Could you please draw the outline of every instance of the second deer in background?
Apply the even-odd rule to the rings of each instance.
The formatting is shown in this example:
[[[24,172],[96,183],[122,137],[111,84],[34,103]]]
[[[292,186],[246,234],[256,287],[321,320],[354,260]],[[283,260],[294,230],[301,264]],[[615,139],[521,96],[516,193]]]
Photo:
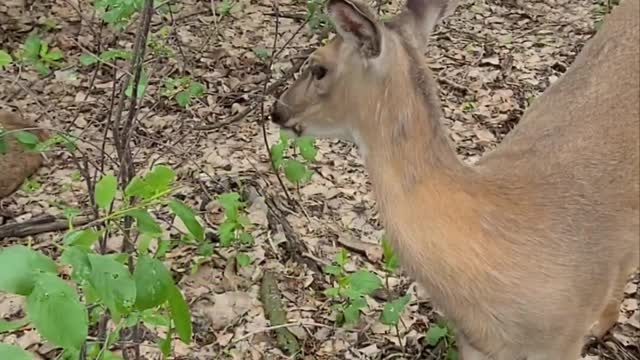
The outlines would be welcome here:
[[[42,155],[37,152],[29,152],[10,135],[5,135],[4,141],[7,146],[6,152],[0,155],[0,199],[9,196],[19,188],[26,178],[30,176],[38,170],[42,165]],[[38,126],[34,123],[22,118],[18,115],[13,113],[0,111],[0,128],[6,131],[12,131],[29,128],[34,128]],[[42,130],[35,131],[31,129],[41,141],[45,140],[47,133]]]
[[[589,41],[568,71],[528,108],[520,123],[496,150],[485,155],[476,166],[465,166],[456,156],[443,125],[437,86],[421,55],[427,38],[438,21],[452,9],[445,0],[409,0],[404,11],[390,22],[380,23],[366,6],[350,0],[328,0],[328,11],[338,29],[338,36],[310,56],[308,69],[275,103],[272,120],[299,135],[340,138],[355,142],[363,155],[385,226],[406,269],[426,288],[434,301],[454,323],[463,360],[577,360],[587,334],[602,336],[616,321],[624,284],[638,264],[640,248],[640,103],[639,0],[624,0],[606,20],[600,31]]]

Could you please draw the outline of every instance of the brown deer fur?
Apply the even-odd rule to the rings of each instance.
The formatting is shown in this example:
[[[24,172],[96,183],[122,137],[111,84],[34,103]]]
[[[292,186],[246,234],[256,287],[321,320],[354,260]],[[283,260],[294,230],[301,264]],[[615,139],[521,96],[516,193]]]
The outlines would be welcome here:
[[[42,155],[38,153],[28,151],[11,136],[4,136],[8,146],[7,152],[0,155],[0,199],[8,196],[18,189],[25,179],[30,176],[38,170],[42,164]],[[6,131],[38,127],[32,122],[24,119],[13,113],[0,111],[0,127]],[[35,131],[41,142],[45,139],[47,135],[45,131],[39,130]]]
[[[271,115],[274,122],[297,133],[355,141],[363,154],[384,223],[406,269],[418,279],[457,329],[461,355],[466,360],[577,360],[586,334],[603,335],[616,321],[622,289],[630,273],[638,266],[640,246],[639,201],[640,64],[639,55],[639,0],[624,0],[606,19],[604,26],[587,44],[568,71],[532,104],[518,125],[495,151],[488,153],[476,166],[467,166],[458,160],[445,132],[436,85],[420,54],[431,30],[451,6],[444,0],[408,0],[407,9],[388,24],[379,23],[365,6],[348,0],[330,0],[327,6],[339,32],[335,39],[309,56],[309,68],[278,100]]]

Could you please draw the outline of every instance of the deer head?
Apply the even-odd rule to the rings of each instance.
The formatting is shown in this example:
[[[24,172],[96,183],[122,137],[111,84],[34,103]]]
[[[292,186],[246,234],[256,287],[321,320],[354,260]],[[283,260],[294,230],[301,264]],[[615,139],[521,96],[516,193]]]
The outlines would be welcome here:
[[[293,85],[285,91],[273,107],[272,120],[283,128],[292,131],[298,135],[310,135],[318,137],[333,137],[358,143],[363,131],[379,128],[381,122],[397,121],[398,114],[390,114],[380,108],[379,101],[393,102],[394,108],[399,110],[411,108],[413,100],[423,104],[425,99],[416,99],[414,88],[417,82],[431,82],[425,69],[415,70],[415,63],[422,64],[420,50],[424,49],[427,38],[439,20],[450,13],[455,7],[452,2],[444,0],[409,0],[404,11],[388,22],[384,23],[378,20],[368,8],[352,0],[329,0],[326,9],[337,27],[337,36],[310,55],[303,73]],[[439,109],[438,97],[424,90],[434,109]],[[417,84],[421,89],[429,88]]]

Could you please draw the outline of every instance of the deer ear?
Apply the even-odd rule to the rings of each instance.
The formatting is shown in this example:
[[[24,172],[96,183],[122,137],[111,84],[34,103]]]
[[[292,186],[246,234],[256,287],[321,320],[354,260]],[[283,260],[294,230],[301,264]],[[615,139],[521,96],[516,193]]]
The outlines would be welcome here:
[[[338,32],[342,38],[360,50],[361,54],[367,58],[377,57],[381,51],[381,36],[376,22],[367,8],[354,2],[346,0],[329,0],[327,6],[327,10],[335,24]]]
[[[426,47],[427,40],[439,22],[450,15],[455,11],[459,0],[407,0],[405,10],[400,14],[396,20],[402,27],[409,27],[408,31],[416,36],[420,47]]]

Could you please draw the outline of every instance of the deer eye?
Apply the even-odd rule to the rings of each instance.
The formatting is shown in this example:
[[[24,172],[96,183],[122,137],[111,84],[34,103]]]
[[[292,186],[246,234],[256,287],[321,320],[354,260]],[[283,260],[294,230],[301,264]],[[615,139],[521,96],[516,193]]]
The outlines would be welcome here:
[[[316,80],[320,80],[325,77],[325,76],[327,72],[327,68],[321,65],[316,64],[311,66],[310,70],[313,76]]]

